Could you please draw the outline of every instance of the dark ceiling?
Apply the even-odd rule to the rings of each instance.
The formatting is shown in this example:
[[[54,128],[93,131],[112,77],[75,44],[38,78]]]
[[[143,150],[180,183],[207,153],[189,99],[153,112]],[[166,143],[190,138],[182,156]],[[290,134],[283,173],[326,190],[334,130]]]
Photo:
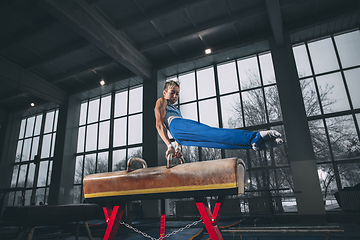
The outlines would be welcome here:
[[[359,12],[360,0],[2,0],[0,4],[0,84],[0,110],[7,112],[18,111],[29,108],[31,102],[38,104],[50,103],[60,104],[65,103],[69,96],[99,88],[99,80],[104,79],[107,85],[117,88],[124,88],[150,80],[153,71],[188,61],[204,57],[204,50],[210,47],[215,54],[241,47],[272,38],[280,46],[284,43],[284,33],[290,33],[292,43],[294,43],[360,27]]]

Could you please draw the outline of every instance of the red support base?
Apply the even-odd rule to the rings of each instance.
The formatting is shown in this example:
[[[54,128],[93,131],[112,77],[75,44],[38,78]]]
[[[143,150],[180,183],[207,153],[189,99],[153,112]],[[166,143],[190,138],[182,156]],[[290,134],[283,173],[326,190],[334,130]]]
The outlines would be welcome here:
[[[220,217],[222,205],[224,201],[225,197],[219,197],[215,205],[213,213],[207,203],[206,199],[202,198],[195,199],[197,208],[198,208],[200,215],[211,239],[212,240],[223,240],[218,226],[217,225]],[[107,205],[103,208],[104,213],[107,224],[107,228],[103,240],[114,240],[116,236],[117,231],[119,227],[121,219],[125,210],[126,202],[120,202],[119,206],[115,206]],[[161,208],[160,231],[160,239],[164,239],[165,235],[165,200],[161,199]]]
[[[224,197],[219,197],[215,206],[214,211],[215,212],[211,213],[211,210],[207,203],[206,199],[203,198],[195,199],[197,208],[198,208],[200,214],[204,224],[211,239],[212,240],[223,240],[219,229],[217,225],[220,217],[222,204],[224,201]]]
[[[160,240],[163,240],[165,236],[165,215],[166,217],[165,212],[165,199],[161,199],[161,211],[160,228]]]
[[[114,206],[113,209],[110,205],[106,205],[106,207],[103,207],[103,209],[107,225],[107,228],[103,239],[106,240],[114,240],[116,236],[116,234],[120,224],[119,222],[121,219],[123,215],[125,208],[126,204],[127,203],[123,202],[118,205],[120,206]]]

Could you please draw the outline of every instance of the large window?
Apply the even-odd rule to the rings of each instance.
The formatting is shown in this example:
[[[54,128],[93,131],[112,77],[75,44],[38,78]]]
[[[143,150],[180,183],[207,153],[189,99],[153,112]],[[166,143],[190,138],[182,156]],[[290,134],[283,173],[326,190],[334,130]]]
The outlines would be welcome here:
[[[25,205],[47,203],[52,169],[52,163],[54,152],[58,116],[58,110],[56,109],[22,119],[18,138],[16,154],[12,178],[11,187],[15,190],[9,193],[8,204],[9,206],[18,205]]]
[[[333,193],[345,187],[351,187],[360,182],[360,146],[359,142],[360,100],[358,92],[360,88],[360,31],[354,31],[346,33],[332,36],[322,39],[304,43],[294,46],[293,49],[304,100],[314,150],[318,167],[318,173],[327,209],[331,210],[338,207],[334,198]]]
[[[74,183],[74,202],[78,203],[82,201],[82,178],[90,174],[112,171],[124,170],[126,166],[126,160],[133,156],[142,157],[142,107],[143,87],[137,87],[123,90],[84,101],[81,106],[78,134],[76,165]]]
[[[267,52],[210,66],[174,76],[169,76],[168,79],[179,77],[180,85],[180,93],[178,105],[184,118],[192,119],[214,127],[244,129],[255,131],[269,129],[275,129],[284,134],[281,111],[272,60],[271,53]],[[281,147],[269,150],[257,152],[249,149],[231,150],[225,150],[191,147],[183,147],[184,158],[187,162],[211,160],[232,157],[238,157],[244,160],[247,165],[246,195],[242,200],[242,211],[261,212],[271,211],[284,212],[281,200],[291,202],[290,206],[295,204],[289,163],[285,155],[285,148]],[[273,201],[273,207],[268,206],[269,196]],[[266,209],[259,209],[260,204],[267,205]],[[290,211],[295,209],[291,206]]]

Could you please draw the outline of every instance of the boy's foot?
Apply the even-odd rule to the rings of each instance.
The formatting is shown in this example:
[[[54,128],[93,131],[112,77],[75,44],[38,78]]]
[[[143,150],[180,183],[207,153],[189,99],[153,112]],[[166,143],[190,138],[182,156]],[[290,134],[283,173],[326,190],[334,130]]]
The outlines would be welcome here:
[[[262,150],[263,149],[272,148],[282,144],[283,142],[283,140],[281,138],[282,135],[278,132],[275,130],[268,130],[266,131],[261,131],[257,133],[255,137],[252,141],[252,148],[256,151]]]

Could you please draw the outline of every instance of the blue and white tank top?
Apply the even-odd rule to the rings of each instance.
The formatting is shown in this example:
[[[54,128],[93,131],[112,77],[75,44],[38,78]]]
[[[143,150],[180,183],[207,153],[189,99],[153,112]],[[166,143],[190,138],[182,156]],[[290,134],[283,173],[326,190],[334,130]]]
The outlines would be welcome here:
[[[181,113],[179,109],[173,105],[168,101],[168,106],[167,104],[165,111],[166,109],[166,114],[164,122],[165,126],[169,129],[170,124],[172,120],[172,119],[177,118],[182,118],[182,117]]]

